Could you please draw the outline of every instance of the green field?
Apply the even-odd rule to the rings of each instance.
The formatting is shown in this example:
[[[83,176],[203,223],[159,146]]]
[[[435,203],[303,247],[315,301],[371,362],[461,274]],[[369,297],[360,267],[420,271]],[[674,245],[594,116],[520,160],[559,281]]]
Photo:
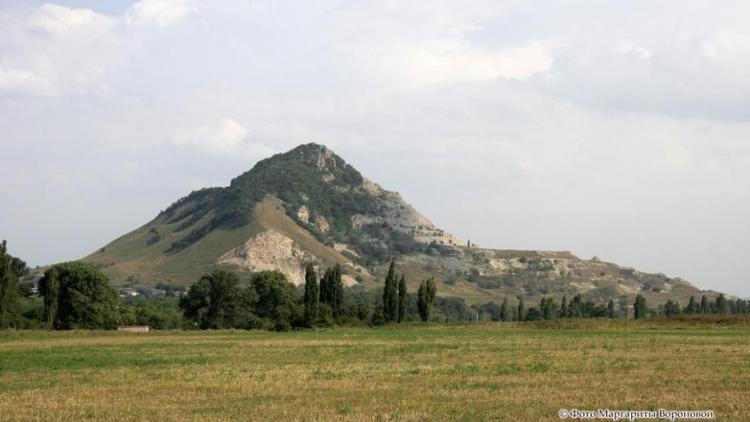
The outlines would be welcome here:
[[[323,420],[558,420],[559,408],[598,409],[713,409],[719,420],[748,420],[750,416],[750,327],[746,324],[697,326],[681,323],[584,321],[534,324],[413,325],[375,329],[359,328],[283,333],[227,331],[126,333],[14,331],[0,332],[0,418],[7,420]]]

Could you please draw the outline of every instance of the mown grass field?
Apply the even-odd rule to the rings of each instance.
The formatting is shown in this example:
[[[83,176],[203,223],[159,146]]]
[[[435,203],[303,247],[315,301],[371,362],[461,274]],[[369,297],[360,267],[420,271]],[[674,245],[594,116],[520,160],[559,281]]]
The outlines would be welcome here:
[[[431,420],[558,420],[559,408],[598,409],[715,409],[719,420],[750,420],[750,327],[746,324],[723,326],[696,326],[679,323],[590,322],[530,325],[493,323],[466,325],[414,325],[373,329],[357,328],[285,333],[225,331],[201,332],[153,332],[146,334],[107,332],[0,332],[0,417],[4,420]]]

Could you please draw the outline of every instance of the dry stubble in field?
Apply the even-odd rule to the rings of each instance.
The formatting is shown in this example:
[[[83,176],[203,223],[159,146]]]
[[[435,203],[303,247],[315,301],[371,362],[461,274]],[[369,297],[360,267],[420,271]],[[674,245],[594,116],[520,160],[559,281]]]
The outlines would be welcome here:
[[[747,327],[705,328],[594,324],[586,329],[557,329],[490,323],[426,327],[418,325],[378,329],[340,329],[316,332],[272,333],[226,331],[131,334],[104,332],[0,332],[0,418],[7,420],[277,420],[558,420],[559,408],[598,409],[715,409],[720,420],[748,420],[750,416],[750,331]]]

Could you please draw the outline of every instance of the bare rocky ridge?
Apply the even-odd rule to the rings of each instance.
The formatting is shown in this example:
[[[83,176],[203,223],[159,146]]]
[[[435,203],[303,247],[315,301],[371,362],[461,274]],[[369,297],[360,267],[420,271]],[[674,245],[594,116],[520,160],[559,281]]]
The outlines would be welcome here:
[[[387,191],[378,184],[364,178],[363,189],[371,195],[379,200],[384,210],[384,216],[375,216],[358,214],[351,217],[352,228],[358,229],[367,224],[380,223],[385,223],[394,229],[410,236],[418,242],[426,244],[433,242],[443,245],[460,246],[463,242],[456,237],[434,225],[428,218],[421,214],[410,204],[404,200],[398,192]]]

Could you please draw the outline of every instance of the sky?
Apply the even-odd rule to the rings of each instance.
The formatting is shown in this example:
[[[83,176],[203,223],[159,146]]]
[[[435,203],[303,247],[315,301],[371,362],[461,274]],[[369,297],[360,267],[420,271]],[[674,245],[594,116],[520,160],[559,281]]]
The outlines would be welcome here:
[[[0,3],[0,237],[8,240],[9,251],[35,266],[80,258],[146,222],[177,199],[200,187],[225,185],[260,159],[310,141],[325,144],[385,189],[396,190],[440,227],[486,248],[562,250],[691,281],[699,287],[750,297],[750,42],[750,3],[742,1],[639,1],[311,1],[85,0],[52,2],[9,0]]]

